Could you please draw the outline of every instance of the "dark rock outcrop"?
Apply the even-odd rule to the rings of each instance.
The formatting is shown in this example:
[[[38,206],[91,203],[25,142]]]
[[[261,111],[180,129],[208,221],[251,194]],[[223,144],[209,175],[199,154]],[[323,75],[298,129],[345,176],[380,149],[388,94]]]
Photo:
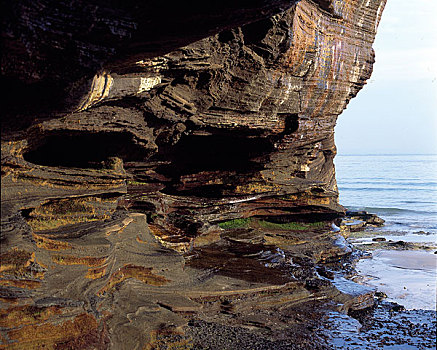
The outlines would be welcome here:
[[[261,19],[269,17],[290,7],[296,1],[270,0],[205,2],[197,0],[169,3],[155,0],[143,2],[135,1],[65,1],[41,0],[33,1],[23,0],[2,3],[2,33],[1,84],[7,87],[7,98],[1,99],[13,113],[43,113],[66,112],[71,111],[80,96],[90,88],[94,74],[106,68],[119,73],[135,67],[135,62],[164,54],[210,35]]]
[[[345,213],[338,200],[333,161],[335,154],[334,127],[339,114],[370,77],[374,56],[371,46],[385,1],[301,1],[297,4],[278,1],[257,1],[241,4],[223,2],[211,8],[195,3],[168,9],[165,17],[158,2],[106,2],[81,7],[76,4],[20,1],[8,5],[3,36],[2,83],[10,87],[10,96],[3,111],[2,152],[1,314],[2,342],[13,348],[45,347],[84,348],[159,348],[168,342],[182,345],[190,341],[182,332],[189,319],[222,325],[232,316],[232,327],[244,327],[256,333],[262,328],[265,344],[273,344],[278,334],[287,334],[281,342],[293,342],[290,322],[300,323],[294,313],[297,304],[328,298],[342,304],[343,309],[366,307],[372,300],[371,290],[349,292],[336,287],[333,265],[352,253],[342,237],[330,232],[331,223]]]
[[[386,221],[379,217],[375,214],[369,213],[366,211],[346,211],[346,217],[342,221],[340,225],[342,230],[347,234],[347,232],[362,231],[369,227],[379,227],[384,225],[385,222]]]

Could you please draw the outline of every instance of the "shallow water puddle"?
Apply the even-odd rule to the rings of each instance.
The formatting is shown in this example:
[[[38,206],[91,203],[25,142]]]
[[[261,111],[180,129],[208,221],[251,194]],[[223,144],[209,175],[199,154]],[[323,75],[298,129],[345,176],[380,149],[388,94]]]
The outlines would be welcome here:
[[[365,350],[378,349],[382,349],[386,350],[391,349],[403,350],[412,349],[435,349],[435,312],[428,310],[396,311],[396,305],[385,302],[382,302],[373,309],[368,310],[367,312],[355,314],[353,317],[334,311],[328,312],[324,319],[324,328],[322,331],[327,337],[332,349]]]

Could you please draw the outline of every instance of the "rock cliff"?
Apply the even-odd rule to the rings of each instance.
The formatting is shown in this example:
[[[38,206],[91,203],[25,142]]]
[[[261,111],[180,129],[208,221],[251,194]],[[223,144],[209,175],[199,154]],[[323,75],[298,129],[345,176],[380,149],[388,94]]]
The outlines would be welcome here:
[[[374,60],[372,45],[385,0],[327,0],[224,2],[211,6],[197,1],[175,6],[160,2],[62,2],[21,0],[5,6],[1,84],[9,90],[2,109],[2,215],[0,287],[0,345],[10,348],[132,348],[202,347],[214,341],[218,344],[234,332],[238,339],[253,339],[262,348],[287,348],[297,339],[310,348],[307,329],[299,321],[299,305],[328,298],[346,309],[367,307],[372,300],[371,291],[337,287],[348,282],[335,274],[335,262],[347,257],[352,251],[330,225],[345,213],[339,204],[333,161],[335,155],[334,132],[336,118],[370,77]]]

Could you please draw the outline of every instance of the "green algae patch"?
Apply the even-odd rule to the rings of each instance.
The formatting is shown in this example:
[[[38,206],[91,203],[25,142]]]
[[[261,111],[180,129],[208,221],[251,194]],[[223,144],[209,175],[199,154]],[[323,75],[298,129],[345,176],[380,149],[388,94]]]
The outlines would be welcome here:
[[[133,180],[129,180],[128,182],[127,180],[127,184],[131,186],[142,186],[149,185],[149,183],[147,182],[142,182]]]
[[[325,223],[324,222],[304,223],[296,222],[280,223],[276,223],[264,220],[257,219],[253,218],[241,218],[222,222],[217,225],[223,229],[236,229],[254,227],[258,227],[270,230],[307,230],[324,227]]]
[[[279,223],[270,222],[270,221],[259,220],[258,222],[259,226],[266,229],[279,230],[308,230],[316,228],[320,228],[324,226],[325,224],[324,222],[304,223],[297,222]]]
[[[223,229],[230,229],[245,228],[249,227],[249,224],[254,220],[251,218],[243,218],[239,219],[236,219],[223,222],[219,223],[218,226]]]
[[[275,223],[267,221],[261,220],[259,222],[260,227],[267,229],[280,230],[305,230],[309,228],[307,227],[302,224],[294,222],[284,223]]]

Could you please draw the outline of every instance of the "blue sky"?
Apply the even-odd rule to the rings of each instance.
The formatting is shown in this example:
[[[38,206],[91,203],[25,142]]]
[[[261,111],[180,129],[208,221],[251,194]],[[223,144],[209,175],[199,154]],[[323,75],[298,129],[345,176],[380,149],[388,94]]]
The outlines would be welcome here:
[[[374,46],[376,57],[373,74],[367,84],[349,104],[347,108],[339,117],[335,131],[338,154],[437,154],[437,0],[388,0],[378,30]]]

